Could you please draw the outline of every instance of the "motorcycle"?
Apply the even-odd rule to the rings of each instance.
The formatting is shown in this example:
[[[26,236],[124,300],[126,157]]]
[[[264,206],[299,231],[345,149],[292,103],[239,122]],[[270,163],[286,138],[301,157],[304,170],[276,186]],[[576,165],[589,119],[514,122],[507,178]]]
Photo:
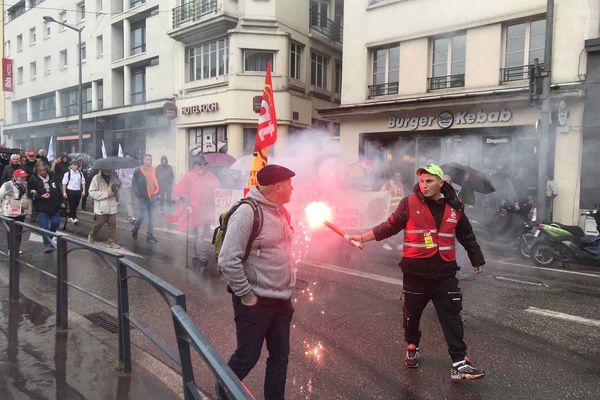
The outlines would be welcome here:
[[[540,224],[536,225],[535,239],[530,251],[531,257],[535,265],[542,267],[548,267],[557,262],[561,262],[562,266],[566,268],[568,262],[573,262],[600,265],[600,235],[586,235],[581,227],[577,226],[570,226],[554,222],[547,224]],[[595,220],[598,228],[600,226],[600,210],[589,211],[580,215],[592,216]]]
[[[476,219],[471,220],[472,227],[477,239],[481,241],[484,246],[501,250],[508,248],[518,252],[523,257],[528,258],[530,254],[529,250],[534,239],[533,226],[529,220],[520,213],[520,207],[518,203],[511,203],[504,201],[499,205],[496,215],[488,221],[482,222]]]

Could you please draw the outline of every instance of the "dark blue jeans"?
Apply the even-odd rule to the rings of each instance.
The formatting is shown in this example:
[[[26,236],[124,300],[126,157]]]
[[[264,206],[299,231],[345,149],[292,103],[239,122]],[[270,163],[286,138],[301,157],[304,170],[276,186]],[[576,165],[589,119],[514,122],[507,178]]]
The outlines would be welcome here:
[[[232,295],[234,313],[236,325],[237,347],[228,364],[239,379],[243,380],[259,360],[263,344],[265,340],[269,354],[267,360],[266,373],[264,383],[264,400],[284,400],[286,379],[288,365],[290,325],[294,309],[290,300],[283,300],[259,298],[258,304],[251,306],[242,305],[240,297]]]
[[[148,217],[147,228],[147,236],[152,236],[154,227],[153,222],[153,218],[154,210],[156,206],[156,197],[152,197],[149,201],[139,200],[139,213],[133,226],[132,231],[138,232],[141,225],[144,220]]]
[[[41,228],[55,232],[56,232],[60,224],[60,210],[52,214],[44,212],[38,212],[38,223]],[[43,234],[43,241],[45,246],[51,246],[52,243],[48,235]]]

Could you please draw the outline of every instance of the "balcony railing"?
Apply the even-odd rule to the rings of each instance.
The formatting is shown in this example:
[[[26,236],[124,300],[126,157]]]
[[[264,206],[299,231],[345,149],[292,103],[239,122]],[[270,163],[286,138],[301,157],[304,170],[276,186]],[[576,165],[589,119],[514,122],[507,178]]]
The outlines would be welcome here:
[[[188,0],[180,6],[173,9],[173,28],[178,28],[183,24],[189,22],[196,21],[209,14],[216,13],[217,9],[217,0]]]
[[[528,65],[516,66],[512,67],[502,68],[500,70],[500,81],[505,82],[521,80],[529,79],[532,74],[534,67],[533,63]],[[544,64],[538,64],[539,68],[543,69]]]
[[[343,41],[342,32],[342,25],[334,21],[327,18],[322,14],[320,14],[317,10],[311,9],[310,12],[310,29],[319,33],[331,40],[341,45]]]
[[[369,87],[369,97],[383,96],[386,95],[398,94],[398,82],[390,82],[390,83],[371,85]]]
[[[435,90],[451,88],[460,87],[464,87],[464,80],[465,74],[455,74],[453,75],[441,76],[428,78],[428,86],[429,90]]]

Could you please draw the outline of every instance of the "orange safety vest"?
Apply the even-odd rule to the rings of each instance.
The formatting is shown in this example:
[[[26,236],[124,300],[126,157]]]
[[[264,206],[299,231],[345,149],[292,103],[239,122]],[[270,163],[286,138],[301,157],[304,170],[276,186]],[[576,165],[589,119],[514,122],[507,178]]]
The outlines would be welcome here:
[[[403,257],[414,258],[429,258],[434,256],[438,251],[442,260],[447,261],[456,261],[455,245],[456,227],[458,222],[462,216],[461,212],[451,208],[449,204],[445,204],[444,212],[441,226],[438,228],[433,216],[426,203],[419,198],[416,194],[411,194],[408,198],[409,217],[404,232]]]

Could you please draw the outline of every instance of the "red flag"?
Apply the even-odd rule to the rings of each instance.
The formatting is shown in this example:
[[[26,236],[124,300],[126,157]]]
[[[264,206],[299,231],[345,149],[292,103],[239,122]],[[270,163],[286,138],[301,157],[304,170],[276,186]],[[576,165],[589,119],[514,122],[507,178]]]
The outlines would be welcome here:
[[[277,139],[277,127],[275,107],[273,94],[271,72],[271,62],[268,62],[263,93],[260,114],[257,128],[257,132],[255,145],[248,183],[248,188],[258,185],[257,174],[267,163],[268,159],[268,147],[274,144]]]

